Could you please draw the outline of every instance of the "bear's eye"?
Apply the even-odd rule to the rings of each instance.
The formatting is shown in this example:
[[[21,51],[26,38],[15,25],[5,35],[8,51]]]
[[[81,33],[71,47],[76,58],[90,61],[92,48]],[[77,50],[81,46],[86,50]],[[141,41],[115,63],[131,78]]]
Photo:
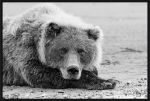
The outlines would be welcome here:
[[[77,49],[77,51],[81,56],[85,51],[83,49]]]
[[[60,50],[61,54],[66,54],[68,51],[68,49],[66,48],[61,48]]]

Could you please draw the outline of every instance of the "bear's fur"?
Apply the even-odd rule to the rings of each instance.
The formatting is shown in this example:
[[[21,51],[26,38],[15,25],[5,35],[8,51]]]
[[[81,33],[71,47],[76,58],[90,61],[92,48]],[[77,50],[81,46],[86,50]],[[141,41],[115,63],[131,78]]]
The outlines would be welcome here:
[[[75,88],[98,89],[110,89],[114,88],[116,83],[112,80],[105,80],[98,77],[98,73],[97,69],[101,61],[102,55],[101,45],[103,36],[102,32],[98,26],[94,26],[90,24],[85,23],[79,18],[66,13],[54,5],[52,4],[40,4],[40,6],[36,6],[32,8],[21,14],[14,17],[6,18],[3,21],[3,84],[10,85],[28,85],[33,87],[52,88]],[[70,67],[75,67],[79,73],[76,75],[68,74],[68,70],[70,70]]]

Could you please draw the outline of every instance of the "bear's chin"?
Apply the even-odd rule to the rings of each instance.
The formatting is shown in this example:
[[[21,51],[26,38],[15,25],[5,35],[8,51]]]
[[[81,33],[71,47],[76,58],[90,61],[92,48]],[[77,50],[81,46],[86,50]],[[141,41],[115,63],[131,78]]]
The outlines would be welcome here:
[[[74,80],[79,80],[80,79],[80,75],[79,74],[74,76],[70,75],[69,78],[69,79]]]
[[[63,78],[65,79],[72,80],[79,80],[81,76],[80,74],[76,75],[70,75],[68,74],[63,76],[62,74]]]

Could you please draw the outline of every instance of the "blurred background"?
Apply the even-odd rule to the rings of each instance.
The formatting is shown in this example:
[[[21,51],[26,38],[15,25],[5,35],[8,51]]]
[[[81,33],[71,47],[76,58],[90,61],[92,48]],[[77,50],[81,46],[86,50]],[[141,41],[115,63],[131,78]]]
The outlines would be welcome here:
[[[122,40],[121,40],[123,45],[131,45],[136,43],[131,43],[127,42],[127,40],[130,41],[137,40],[137,44],[141,44],[142,48],[143,49],[148,50],[146,49],[147,35],[146,37],[147,33],[147,3],[54,3],[63,9],[67,12],[78,16],[82,18],[84,20],[93,24],[98,25],[103,29],[105,37],[110,36],[110,39],[108,40],[113,40],[117,42],[121,38],[119,37],[121,34],[121,37],[124,36]],[[37,4],[38,3],[29,3],[23,2],[25,3],[3,3],[3,16],[12,16],[16,15]],[[110,44],[112,45],[117,44],[121,44],[119,43],[115,43],[113,44],[112,42]],[[112,34],[115,37],[111,37]],[[110,43],[108,41],[107,44],[109,44]],[[137,47],[135,46],[137,49],[138,47],[137,45]],[[120,35],[117,37],[115,36]],[[116,39],[119,38],[118,40]]]

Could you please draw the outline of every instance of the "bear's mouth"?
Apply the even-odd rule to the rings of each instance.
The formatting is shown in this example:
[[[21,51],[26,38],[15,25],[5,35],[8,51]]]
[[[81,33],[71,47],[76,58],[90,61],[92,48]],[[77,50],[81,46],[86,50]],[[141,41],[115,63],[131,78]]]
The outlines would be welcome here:
[[[81,78],[79,77],[82,75],[78,74],[74,75],[68,74],[67,75],[62,77],[65,79],[73,80],[77,80]]]
[[[69,77],[70,80],[77,80],[81,78],[77,76],[79,75],[72,76],[71,74]]]

